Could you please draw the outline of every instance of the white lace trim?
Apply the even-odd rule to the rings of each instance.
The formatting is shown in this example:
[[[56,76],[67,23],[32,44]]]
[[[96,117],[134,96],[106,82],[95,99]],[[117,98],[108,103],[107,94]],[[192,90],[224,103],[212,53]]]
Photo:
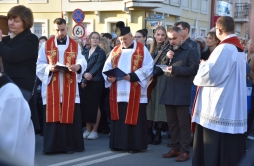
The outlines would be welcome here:
[[[222,126],[226,127],[224,126],[231,127],[243,127],[247,125],[247,119],[238,120],[226,119],[215,117],[202,113],[201,112],[196,110],[195,112],[195,116],[196,116],[203,120],[202,121],[213,124]]]
[[[117,91],[117,96],[120,97],[129,97],[129,95],[130,93],[126,91]],[[144,94],[142,92],[140,98],[147,98],[147,94]]]

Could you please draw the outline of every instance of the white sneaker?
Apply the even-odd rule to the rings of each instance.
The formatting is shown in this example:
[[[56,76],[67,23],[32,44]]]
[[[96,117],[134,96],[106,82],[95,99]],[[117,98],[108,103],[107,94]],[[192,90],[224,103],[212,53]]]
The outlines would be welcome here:
[[[254,140],[254,137],[252,136],[248,136],[247,139],[250,140]]]
[[[83,134],[83,138],[87,138],[89,136],[91,132],[90,132],[86,130],[85,130]]]
[[[92,131],[87,138],[87,139],[92,140],[98,138],[98,133],[93,131]]]

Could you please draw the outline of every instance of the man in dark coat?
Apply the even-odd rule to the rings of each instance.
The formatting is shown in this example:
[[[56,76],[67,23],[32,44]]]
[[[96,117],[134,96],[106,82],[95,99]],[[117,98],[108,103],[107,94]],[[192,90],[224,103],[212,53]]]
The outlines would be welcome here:
[[[162,61],[162,63],[171,65],[167,69],[168,72],[165,72],[164,77],[162,81],[162,93],[160,103],[165,105],[166,111],[167,120],[171,137],[172,144],[172,148],[167,154],[163,154],[163,158],[168,158],[177,157],[175,161],[185,161],[189,159],[190,133],[191,135],[190,123],[189,108],[191,96],[190,91],[191,91],[192,79],[195,75],[198,69],[199,59],[197,52],[189,46],[187,42],[182,43],[182,33],[179,27],[174,26],[168,30],[168,36],[171,44],[174,50],[170,50]],[[179,133],[181,133],[181,139],[179,134]]]

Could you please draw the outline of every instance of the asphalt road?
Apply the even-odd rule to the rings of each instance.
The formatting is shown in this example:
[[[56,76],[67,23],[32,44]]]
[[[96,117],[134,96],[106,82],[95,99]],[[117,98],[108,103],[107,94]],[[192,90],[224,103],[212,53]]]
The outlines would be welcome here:
[[[43,137],[36,134],[36,147],[35,162],[35,166],[86,166],[90,165],[97,166],[141,166],[145,165],[150,166],[162,166],[166,165],[175,166],[191,166],[191,157],[188,161],[179,163],[180,162],[176,162],[174,158],[167,159],[160,156],[164,153],[166,153],[171,149],[166,146],[169,140],[164,132],[162,138],[162,143],[159,145],[149,145],[147,150],[139,153],[133,154],[126,152],[114,152],[109,149],[108,145],[109,139],[108,135],[99,134],[99,138],[95,140],[88,140],[84,139],[85,147],[85,152],[78,152],[71,154],[62,154],[42,155]]]

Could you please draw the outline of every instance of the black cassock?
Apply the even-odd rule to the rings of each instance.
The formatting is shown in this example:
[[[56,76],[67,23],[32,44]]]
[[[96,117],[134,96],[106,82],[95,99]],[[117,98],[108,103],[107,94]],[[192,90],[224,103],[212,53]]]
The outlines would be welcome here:
[[[74,116],[73,123],[71,124],[65,124],[58,122],[54,122],[46,123],[46,105],[43,106],[44,116],[44,133],[43,148],[43,152],[46,153],[58,153],[79,152],[85,150],[84,145],[83,134],[81,116],[80,108],[80,104],[75,104]]]
[[[137,125],[133,125],[125,124],[125,120],[127,109],[128,103],[124,102],[119,102],[118,104],[119,116],[119,120],[111,120],[110,139],[109,147],[112,148],[126,150],[134,149],[137,150],[143,150],[147,149],[147,139],[148,135],[147,131],[147,124],[146,107],[147,103],[141,103],[139,107],[139,111]]]

